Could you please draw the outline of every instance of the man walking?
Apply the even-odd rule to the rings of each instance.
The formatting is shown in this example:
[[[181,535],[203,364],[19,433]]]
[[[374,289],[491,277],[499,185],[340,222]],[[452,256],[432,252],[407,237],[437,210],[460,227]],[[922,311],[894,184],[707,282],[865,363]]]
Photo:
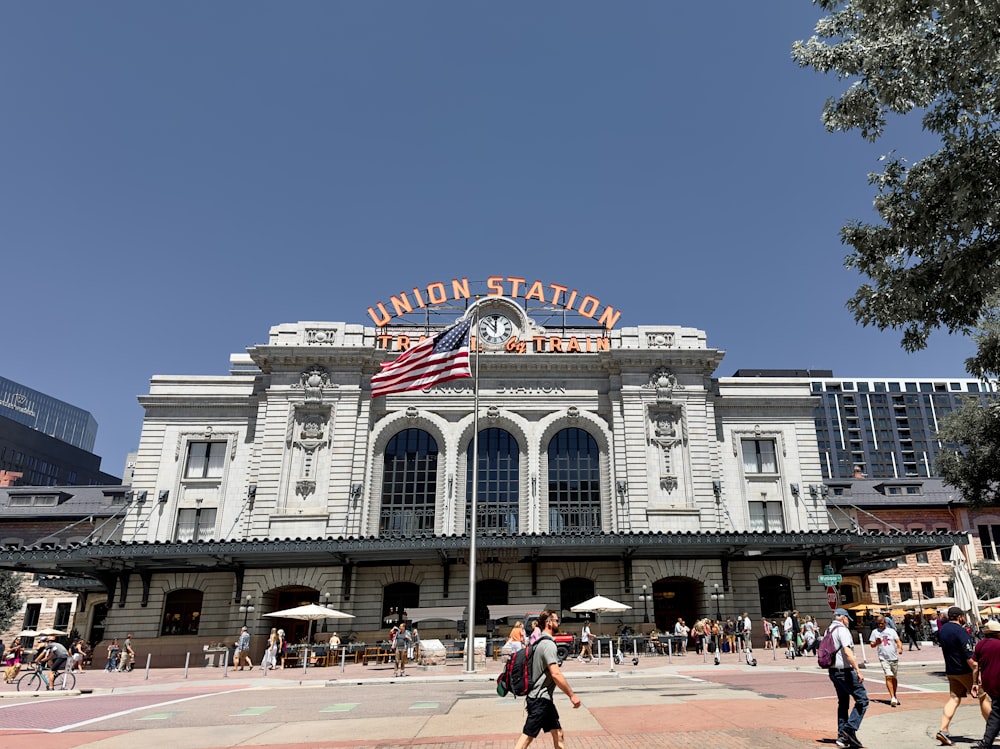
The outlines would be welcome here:
[[[836,608],[833,614],[833,621],[830,626],[836,651],[833,665],[828,670],[829,677],[835,688],[838,699],[838,738],[835,745],[841,749],[857,749],[863,746],[856,735],[868,706],[869,700],[864,684],[864,676],[858,668],[858,664],[853,651],[853,642],[849,627],[851,617],[844,608]],[[849,714],[850,701],[853,697],[854,703],[853,709]]]
[[[133,667],[135,654],[132,645],[132,634],[128,633],[122,645],[119,664],[117,670],[120,672],[130,672]]]
[[[977,678],[978,665],[972,658],[974,651],[974,641],[965,627],[965,612],[956,605],[947,610],[947,621],[939,627],[938,637],[945,663],[945,668],[949,686],[949,696],[943,708],[940,729],[936,735],[937,740],[943,745],[952,746],[954,742],[948,731],[951,722],[963,698],[972,694]],[[987,693],[977,689],[975,697],[979,700],[982,714],[988,720],[990,712]]]
[[[991,699],[992,706],[1000,697],[1000,636],[1000,622],[991,619],[983,627],[984,638],[975,645],[974,659],[978,665],[978,679],[973,684],[972,697],[978,697],[979,692],[985,692]],[[995,739],[1000,732],[1000,709],[991,708],[987,721],[983,739],[973,745],[971,749],[987,749],[992,746]]]
[[[900,705],[897,697],[898,677],[898,659],[902,644],[896,630],[889,628],[884,617],[880,615],[876,619],[876,627],[870,635],[870,641],[871,647],[876,648],[878,657],[882,668],[890,698],[891,708]]]
[[[408,654],[409,650],[412,646],[412,634],[408,632],[406,623],[402,621],[393,639],[392,646],[395,653],[395,664],[394,677],[402,677],[406,676],[405,669],[408,659]]]
[[[238,666],[238,670],[244,670],[244,660],[251,671],[253,666],[250,656],[250,636],[246,626],[243,626],[240,634],[236,643],[236,653],[234,661],[234,666]]]
[[[553,637],[559,630],[559,617],[557,613],[547,610],[541,613],[538,621],[542,633],[534,645],[531,654],[530,672],[534,683],[526,698],[527,717],[521,735],[516,744],[516,749],[526,749],[541,731],[551,733],[554,749],[564,749],[564,737],[558,713],[555,707],[553,696],[556,687],[566,694],[575,709],[580,707],[581,702],[568,683],[560,668],[557,650]]]

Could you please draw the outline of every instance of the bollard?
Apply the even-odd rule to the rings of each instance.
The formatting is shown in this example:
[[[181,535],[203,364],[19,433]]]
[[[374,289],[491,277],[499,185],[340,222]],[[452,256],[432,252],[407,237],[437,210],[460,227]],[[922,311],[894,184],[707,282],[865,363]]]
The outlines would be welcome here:
[[[185,661],[184,672],[184,679],[188,679],[189,668],[190,656],[190,652],[187,652]]]
[[[672,647],[673,639],[669,637],[667,641],[668,659],[668,664],[672,664]]]
[[[342,648],[341,663],[341,672],[344,673],[346,668],[346,647]]]
[[[229,651],[228,646],[223,656],[223,665],[224,669],[223,673],[223,677],[226,678],[228,677],[229,660],[228,662]]]
[[[147,656],[144,679],[147,680],[149,679],[150,666],[151,662],[151,653],[147,653]]]
[[[859,666],[859,668],[867,668],[867,657],[864,646],[863,635],[859,631],[858,636],[859,649],[862,654],[862,662]]]

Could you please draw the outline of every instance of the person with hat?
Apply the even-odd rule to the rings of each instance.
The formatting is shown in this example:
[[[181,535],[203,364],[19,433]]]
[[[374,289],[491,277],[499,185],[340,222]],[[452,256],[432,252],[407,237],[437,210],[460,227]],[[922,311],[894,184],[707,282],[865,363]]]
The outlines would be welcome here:
[[[977,679],[973,684],[972,695],[977,698],[984,691],[991,699],[991,708],[982,740],[973,745],[971,749],[985,749],[992,746],[995,739],[1000,732],[1000,709],[993,709],[996,700],[1000,698],[1000,635],[1000,622],[989,620],[982,629],[984,637],[976,644],[973,657],[978,666]]]
[[[973,658],[975,642],[965,626],[965,612],[957,606],[951,606],[947,612],[947,620],[939,629],[938,636],[945,662],[945,669],[949,687],[949,696],[943,708],[940,727],[935,737],[942,745],[952,746],[954,741],[948,732],[952,720],[964,697],[972,695],[978,699],[983,716],[988,719],[990,712],[990,703],[984,704],[988,697],[986,692],[976,689],[977,694],[973,695],[973,686],[978,680],[978,665]]]
[[[889,627],[884,616],[880,615],[876,617],[876,628],[872,630],[869,640],[871,647],[877,649],[877,653],[885,678],[886,685],[890,696],[890,706],[895,707],[900,704],[897,695],[898,680],[897,678],[899,653],[903,646],[896,630]]]
[[[835,745],[841,749],[859,749],[862,745],[857,734],[870,701],[864,683],[864,675],[859,669],[853,650],[853,640],[849,627],[852,618],[846,609],[838,608],[833,611],[833,620],[829,628],[836,650],[833,664],[828,670],[829,677],[833,683],[838,697],[838,737]],[[853,710],[849,710],[852,697],[854,701]]]

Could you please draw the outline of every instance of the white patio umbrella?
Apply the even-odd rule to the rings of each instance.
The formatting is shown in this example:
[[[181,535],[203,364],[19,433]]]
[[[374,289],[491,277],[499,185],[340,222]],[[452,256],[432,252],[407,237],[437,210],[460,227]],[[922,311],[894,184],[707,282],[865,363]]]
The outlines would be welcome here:
[[[50,636],[64,636],[68,635],[68,632],[63,631],[53,628],[49,627],[38,631],[37,635]]]
[[[972,580],[968,562],[962,547],[955,545],[951,549],[951,558],[954,575],[954,605],[963,610],[966,614],[967,621],[977,632],[980,628],[980,606]]]
[[[594,614],[621,612],[631,609],[632,607],[626,604],[618,602],[606,597],[598,595],[581,603],[571,607],[571,611],[575,613],[596,613]],[[611,671],[614,672],[614,652],[610,652]]]
[[[308,621],[309,625],[307,641],[311,642],[313,623],[318,620],[327,619],[338,619],[355,618],[354,615],[315,604],[309,604],[270,613],[264,615],[269,617],[295,619]],[[304,672],[308,664],[308,657],[303,658]]]
[[[35,637],[39,635],[38,631],[30,629],[24,629],[18,633],[18,637]]]

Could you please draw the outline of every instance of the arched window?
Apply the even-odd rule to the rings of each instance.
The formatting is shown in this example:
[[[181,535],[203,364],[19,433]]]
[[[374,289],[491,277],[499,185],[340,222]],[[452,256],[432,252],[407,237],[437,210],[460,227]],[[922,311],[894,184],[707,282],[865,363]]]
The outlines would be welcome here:
[[[519,488],[519,447],[513,436],[503,429],[492,428],[479,431],[478,441],[477,506],[477,532],[495,533],[504,532],[515,534],[518,530]],[[469,532],[472,492],[472,442],[467,451],[466,532]]]
[[[578,614],[571,611],[572,607],[595,596],[595,586],[592,580],[585,578],[568,578],[560,581],[560,606],[563,621],[581,621],[589,618],[585,613]]]
[[[165,599],[163,620],[161,635],[190,635],[197,634],[202,610],[203,592],[195,589],[180,589],[168,593]]]
[[[406,429],[392,437],[385,449],[379,529],[382,535],[407,536],[423,532],[430,533],[434,531],[438,451],[438,447],[431,434],[419,429]]]
[[[769,576],[758,579],[759,598],[761,607],[760,614],[769,617],[775,617],[786,611],[790,611],[794,609],[791,593],[791,586],[788,578],[780,576]]]
[[[548,504],[550,532],[562,532],[570,530],[599,530],[601,526],[600,456],[596,440],[584,429],[570,428],[555,433],[548,446]]]

